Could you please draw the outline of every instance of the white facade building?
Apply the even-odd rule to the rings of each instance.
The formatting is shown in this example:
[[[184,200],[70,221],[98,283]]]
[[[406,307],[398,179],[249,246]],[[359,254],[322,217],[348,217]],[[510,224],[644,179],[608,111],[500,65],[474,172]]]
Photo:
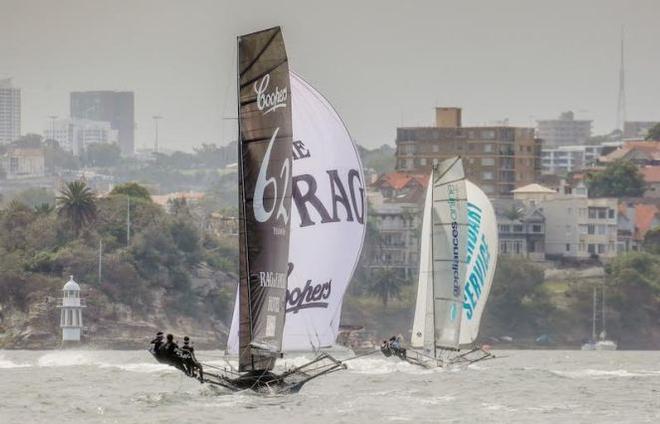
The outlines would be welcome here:
[[[589,198],[577,195],[558,195],[556,198],[544,201],[541,206],[546,219],[546,255],[568,257],[578,259],[587,259],[595,256],[606,259],[613,258],[617,253],[617,240],[618,220],[617,213],[618,201],[614,198]]]
[[[18,179],[43,177],[45,174],[45,158],[43,149],[39,148],[32,148],[10,147],[4,154],[0,155],[0,170],[2,171],[3,177],[9,180]]]
[[[108,122],[83,119],[63,119],[52,122],[48,128],[44,132],[45,138],[56,140],[64,150],[71,151],[74,155],[79,156],[85,147],[93,143],[118,143],[118,131],[111,128],[111,124]]]
[[[60,325],[62,329],[62,338],[63,342],[80,342],[83,325],[82,316],[82,310],[85,306],[81,300],[80,295],[80,286],[74,280],[72,275],[69,281],[63,286],[63,297],[59,306],[61,308]]]
[[[19,88],[13,87],[10,79],[0,79],[0,143],[9,143],[18,139],[21,134],[21,92]]]
[[[602,145],[566,145],[568,146],[548,147],[541,148],[542,174],[564,174],[576,170],[582,169],[596,162],[601,155]]]
[[[592,120],[575,120],[573,112],[563,112],[558,119],[546,120],[541,120],[537,121],[537,137],[543,140],[543,146],[550,147],[584,144],[591,136],[591,132]]]

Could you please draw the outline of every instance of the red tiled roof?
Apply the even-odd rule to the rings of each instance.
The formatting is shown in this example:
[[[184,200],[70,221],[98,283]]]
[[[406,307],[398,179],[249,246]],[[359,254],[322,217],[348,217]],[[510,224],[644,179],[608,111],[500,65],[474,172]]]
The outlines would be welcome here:
[[[656,183],[660,182],[660,166],[650,166],[646,167],[639,168],[644,177],[645,182],[650,183]]]
[[[651,229],[654,222],[659,211],[656,205],[640,204],[636,204],[635,207],[635,239],[639,240],[643,240],[647,232]]]
[[[374,186],[381,187],[389,187],[395,190],[400,190],[407,186],[413,180],[423,187],[427,185],[429,176],[420,174],[411,174],[400,172],[392,172],[390,173],[381,175],[373,184]]]
[[[598,159],[602,162],[609,162],[626,157],[631,151],[636,150],[645,153],[651,160],[660,160],[660,142],[648,141],[628,141],[621,147]]]

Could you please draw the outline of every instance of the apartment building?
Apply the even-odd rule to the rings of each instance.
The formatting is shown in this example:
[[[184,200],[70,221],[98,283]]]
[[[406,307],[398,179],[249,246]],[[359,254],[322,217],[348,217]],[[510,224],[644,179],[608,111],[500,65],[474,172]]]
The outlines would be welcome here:
[[[458,108],[436,107],[436,125],[431,127],[397,127],[396,146],[396,171],[416,173],[429,173],[433,165],[445,159],[455,156],[463,156],[467,178],[479,186],[489,197],[510,197],[512,191],[517,187],[533,183],[538,173],[538,144],[534,136],[534,129],[505,126],[462,127],[462,110]]]

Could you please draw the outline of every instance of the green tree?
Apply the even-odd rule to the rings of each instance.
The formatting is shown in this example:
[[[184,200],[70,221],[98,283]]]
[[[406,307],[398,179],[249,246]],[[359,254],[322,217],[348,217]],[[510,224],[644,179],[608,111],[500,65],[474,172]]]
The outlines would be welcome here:
[[[132,198],[138,198],[146,201],[151,202],[151,196],[148,190],[143,186],[137,183],[133,182],[116,185],[110,193],[110,195],[126,195]]]
[[[621,343],[632,347],[647,348],[653,345],[654,330],[660,319],[660,257],[646,252],[631,252],[615,257],[606,268],[608,288],[607,295],[609,309],[613,309],[618,313],[618,317],[609,320],[608,329]]]
[[[636,165],[629,161],[623,160],[617,160],[607,165],[604,170],[587,175],[586,183],[589,189],[589,197],[639,197],[643,196],[645,188],[645,184],[643,176],[640,172]]]
[[[35,213],[38,215],[48,215],[52,213],[55,209],[54,206],[49,203],[42,203],[37,205],[33,208]]]
[[[18,193],[13,199],[16,200],[30,207],[36,208],[38,206],[42,204],[55,204],[55,197],[54,193],[50,190],[42,188],[29,188]]]
[[[60,196],[57,197],[59,215],[67,219],[73,229],[76,236],[79,235],[81,229],[95,220],[97,213],[96,197],[92,190],[82,181],[74,181],[66,184],[64,188],[60,191]]]
[[[516,208],[515,205],[511,205],[511,207],[504,212],[504,216],[508,219],[512,221],[521,220],[524,216],[523,209],[519,208]]]
[[[93,143],[86,146],[84,154],[85,160],[85,164],[89,166],[106,167],[116,166],[121,160],[121,154],[119,146],[115,143]]]
[[[397,298],[400,294],[404,282],[397,270],[390,268],[382,268],[376,270],[373,274],[371,280],[370,293],[375,296],[381,299],[384,307],[386,308],[390,300]]]
[[[553,312],[547,294],[542,286],[544,282],[544,272],[542,268],[529,260],[521,258],[512,258],[500,256],[498,261],[491,292],[487,305],[484,326],[488,328],[488,332],[500,335],[512,332],[517,336],[523,335],[532,336],[548,330],[546,319]]]
[[[59,169],[74,170],[79,169],[81,165],[79,158],[75,157],[71,152],[66,151],[60,147],[59,143],[56,140],[48,139],[43,142],[44,148],[44,155],[45,167],[48,172],[53,172]]]
[[[649,141],[660,141],[660,123],[658,123],[650,129],[649,130],[645,139]]]
[[[646,251],[656,254],[660,254],[660,227],[657,227],[647,232],[644,238],[643,246]]]

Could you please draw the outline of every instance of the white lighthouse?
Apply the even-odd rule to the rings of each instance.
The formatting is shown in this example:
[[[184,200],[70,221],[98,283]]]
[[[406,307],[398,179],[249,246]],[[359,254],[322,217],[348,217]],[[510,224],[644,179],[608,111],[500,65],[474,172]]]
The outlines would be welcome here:
[[[60,325],[62,329],[62,339],[64,343],[71,342],[79,342],[81,337],[81,331],[83,326],[82,319],[82,309],[86,306],[81,302],[80,293],[80,286],[74,280],[72,275],[69,281],[63,287],[63,298],[60,306],[61,310]]]

